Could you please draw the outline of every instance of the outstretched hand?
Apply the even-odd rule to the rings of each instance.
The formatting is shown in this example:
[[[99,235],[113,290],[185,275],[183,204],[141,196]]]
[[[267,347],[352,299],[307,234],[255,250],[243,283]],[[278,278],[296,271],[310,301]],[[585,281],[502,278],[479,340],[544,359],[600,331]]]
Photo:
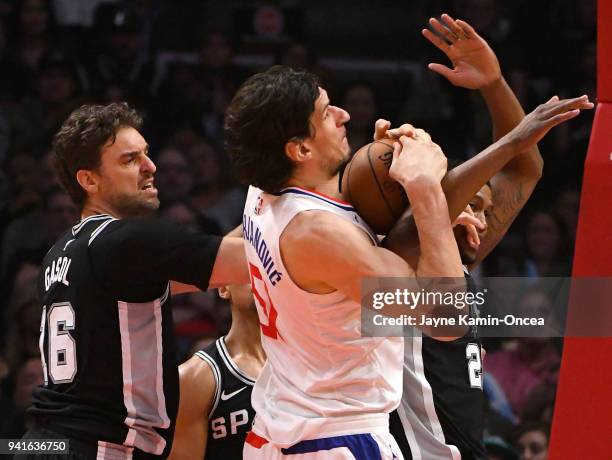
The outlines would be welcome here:
[[[480,89],[496,81],[501,78],[501,70],[496,56],[488,44],[466,21],[456,20],[444,13],[441,17],[442,22],[434,18],[430,18],[429,23],[432,28],[437,34],[428,29],[422,29],[423,36],[439,49],[444,52],[451,61],[453,68],[437,63],[429,63],[428,68],[448,79],[453,85],[470,89]]]
[[[535,110],[526,115],[520,123],[502,139],[505,138],[515,145],[517,151],[521,152],[530,148],[542,139],[553,127],[578,116],[581,110],[594,108],[594,104],[588,100],[588,96],[584,95],[577,98],[559,100],[558,96],[554,96],[547,102],[538,106]]]

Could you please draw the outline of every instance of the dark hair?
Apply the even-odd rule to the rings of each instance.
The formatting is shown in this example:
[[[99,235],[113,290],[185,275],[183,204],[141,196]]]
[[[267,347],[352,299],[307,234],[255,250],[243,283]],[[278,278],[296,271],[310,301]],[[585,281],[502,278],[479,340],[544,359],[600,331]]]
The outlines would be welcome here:
[[[293,70],[285,66],[274,66],[264,72],[253,75],[239,89],[228,107],[224,126],[226,145],[238,179],[246,185],[254,185],[267,192],[277,192],[290,177],[295,165],[285,153],[285,144],[292,139],[306,138],[312,135],[310,117],[314,110],[315,102],[319,96],[319,80],[314,74]]]
[[[125,127],[140,128],[142,124],[142,118],[125,103],[113,103],[105,106],[97,105],[84,105],[72,112],[56,134],[53,141],[54,165],[61,183],[77,206],[82,208],[87,197],[86,193],[76,179],[76,173],[82,169],[95,170],[100,166],[102,147],[109,141],[114,142],[119,129]]]
[[[525,433],[533,431],[539,431],[543,433],[546,437],[547,441],[547,447],[549,443],[550,429],[548,424],[544,422],[540,421],[526,421],[519,424],[514,431],[513,436],[516,444],[518,441]]]

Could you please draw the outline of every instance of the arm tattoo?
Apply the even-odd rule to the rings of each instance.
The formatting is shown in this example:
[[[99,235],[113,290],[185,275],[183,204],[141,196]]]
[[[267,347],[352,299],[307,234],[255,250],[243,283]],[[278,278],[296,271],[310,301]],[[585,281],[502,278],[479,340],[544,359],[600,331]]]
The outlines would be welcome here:
[[[504,232],[510,223],[516,216],[518,210],[522,207],[526,200],[524,192],[524,183],[520,182],[517,184],[497,184],[493,191],[493,205],[487,221],[489,229],[496,233]]]

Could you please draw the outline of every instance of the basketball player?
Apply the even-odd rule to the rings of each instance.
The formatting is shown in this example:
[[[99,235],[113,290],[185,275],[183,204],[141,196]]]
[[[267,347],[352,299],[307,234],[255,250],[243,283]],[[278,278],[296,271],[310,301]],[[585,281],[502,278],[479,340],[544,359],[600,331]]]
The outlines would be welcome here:
[[[384,459],[399,455],[388,431],[388,413],[398,405],[401,396],[402,340],[360,337],[360,282],[363,277],[386,276],[464,276],[440,183],[445,171],[445,158],[426,133],[413,137],[403,136],[395,146],[390,175],[403,186],[412,205],[420,246],[415,272],[402,258],[378,246],[378,239],[348,204],[339,199],[338,172],[350,154],[344,125],[350,116],[339,107],[333,106],[313,75],[278,66],[249,78],[238,91],[227,110],[225,132],[228,149],[239,177],[247,184],[253,184],[248,193],[242,226],[254,295],[262,329],[262,341],[268,360],[254,388],[252,402],[257,414],[252,431],[246,438],[244,458],[272,458],[298,453],[317,458],[360,458],[365,450]],[[532,146],[553,126],[568,117],[568,105],[557,106],[553,100],[529,116],[516,129],[489,149],[485,156],[514,155]],[[394,250],[406,245],[405,222],[401,220],[386,239]]]
[[[481,344],[476,328],[471,328],[466,335],[454,341],[442,342],[425,336],[407,339],[405,346],[404,375],[404,391],[400,407],[391,417],[391,429],[406,458],[439,460],[486,459],[483,437],[485,400],[482,391],[482,367]],[[543,160],[535,143],[530,148],[503,161],[503,156],[496,160],[485,151],[457,168],[458,174],[446,182],[445,189],[452,218],[467,206],[466,212],[474,214],[481,223],[477,232],[472,224],[456,226],[455,234],[469,284],[469,271],[476,267],[497,245],[533,191],[541,175]],[[423,30],[424,36],[450,58],[454,69],[438,64],[430,64],[429,68],[444,76],[456,86],[480,90],[491,114],[496,141],[509,132],[525,118],[523,110],[512,91],[503,79],[496,56],[486,42],[464,21],[456,21],[448,15],[442,15],[442,22],[432,18],[429,23],[439,35],[435,35],[429,30]],[[579,109],[592,108],[586,97],[572,100],[568,103],[567,119],[577,115]],[[418,241],[414,233],[408,245],[418,254]],[[553,99],[548,104],[560,106],[564,103]],[[468,197],[465,192],[480,188],[474,195]]]
[[[277,458],[289,454],[305,454],[302,458],[398,458],[402,456],[388,430],[388,413],[396,407],[400,399],[403,338],[362,338],[360,332],[360,279],[370,276],[415,276],[415,271],[402,259],[378,245],[378,239],[350,206],[339,198],[338,171],[350,155],[344,126],[350,115],[332,104],[314,75],[277,66],[248,79],[233,98],[226,115],[226,141],[238,175],[247,184],[253,184],[248,193],[243,221],[243,232],[264,347],[268,359],[253,390],[252,402],[257,416],[245,443],[244,458]],[[395,149],[391,175],[402,184],[413,204],[422,248],[419,269],[423,276],[462,276],[461,264],[440,182],[446,168],[446,160],[439,148],[429,140],[402,137]]]
[[[485,401],[482,389],[483,355],[481,340],[475,327],[471,327],[464,336],[455,340],[443,342],[415,332],[415,337],[407,338],[405,343],[403,392],[400,407],[390,415],[390,430],[406,459],[454,460],[463,459],[487,459],[483,441]],[[487,217],[490,213],[493,205],[491,186],[486,183],[470,202],[466,209],[459,217],[454,231],[469,287],[474,288],[467,268],[477,266],[476,259],[482,243],[487,241],[489,228]],[[471,316],[478,315],[477,311],[471,310]],[[478,224],[474,223],[472,217],[476,217]]]
[[[211,459],[236,460],[241,459],[246,434],[250,429],[255,414],[251,404],[251,391],[265,361],[265,355],[261,346],[257,312],[249,285],[232,285],[219,289],[220,296],[230,302],[232,313],[232,325],[228,334],[197,353],[179,367],[180,401],[171,459]]]
[[[222,238],[182,231],[169,223],[147,218],[159,205],[154,180],[155,166],[148,156],[148,145],[139,132],[141,118],[124,103],[105,106],[82,106],[70,115],[54,138],[56,165],[61,181],[81,211],[82,221],[61,236],[45,257],[39,282],[42,310],[40,345],[45,384],[34,392],[32,409],[35,425],[24,438],[69,438],[70,458],[165,458],[169,454],[178,403],[178,377],[168,281],[173,279],[205,289],[210,285],[248,282],[241,238]]]

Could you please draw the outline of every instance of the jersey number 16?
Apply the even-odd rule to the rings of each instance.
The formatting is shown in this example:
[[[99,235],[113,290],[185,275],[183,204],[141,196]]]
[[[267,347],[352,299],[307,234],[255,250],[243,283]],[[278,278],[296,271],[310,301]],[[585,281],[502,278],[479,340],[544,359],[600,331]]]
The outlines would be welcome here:
[[[68,383],[72,382],[76,374],[77,369],[76,342],[69,331],[74,330],[75,326],[75,312],[69,301],[51,304],[47,315],[46,305],[43,309],[40,331],[39,346],[41,356],[45,387],[48,383],[48,375],[54,384]],[[45,359],[44,344],[45,331],[47,324],[49,329],[48,346],[48,367]]]

